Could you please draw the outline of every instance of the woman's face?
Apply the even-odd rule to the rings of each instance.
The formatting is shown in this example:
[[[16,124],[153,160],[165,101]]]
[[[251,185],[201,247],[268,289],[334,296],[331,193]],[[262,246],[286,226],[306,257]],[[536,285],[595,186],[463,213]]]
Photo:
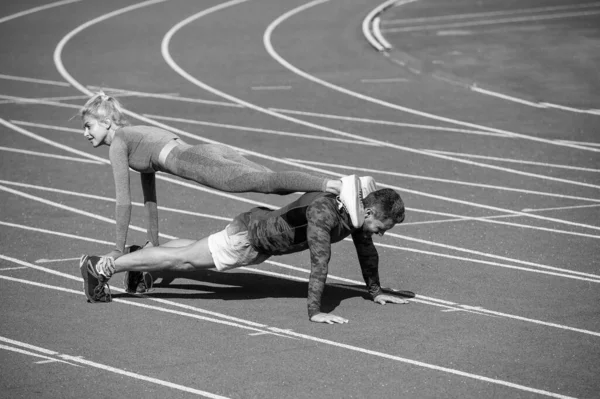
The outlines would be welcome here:
[[[101,121],[89,115],[85,115],[83,121],[84,137],[90,141],[94,148],[104,144],[105,145],[109,145],[106,141],[109,131],[110,124],[105,121]]]

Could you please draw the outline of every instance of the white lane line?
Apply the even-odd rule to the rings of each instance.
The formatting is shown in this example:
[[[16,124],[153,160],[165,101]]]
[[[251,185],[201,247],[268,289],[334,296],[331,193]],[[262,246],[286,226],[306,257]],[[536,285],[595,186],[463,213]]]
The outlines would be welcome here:
[[[190,310],[201,314],[196,314],[150,305],[139,302],[118,298],[113,298],[113,302],[177,315],[243,329],[256,332],[264,332],[266,325],[247,320],[242,319],[211,311],[158,298],[154,298],[149,295],[144,295],[136,294],[135,296],[144,298],[152,302],[158,302],[163,304]],[[0,254],[0,259],[19,264],[40,271],[63,277],[68,279],[82,283],[84,279],[75,276],[32,264],[21,260]],[[74,290],[62,287],[49,285],[32,281],[6,276],[0,274],[0,279],[12,281],[49,289],[61,291],[83,296],[86,294],[82,290]],[[110,290],[125,293],[124,289],[112,286]],[[199,315],[205,314],[215,317],[210,317]],[[267,331],[267,333],[272,334],[272,332]],[[220,317],[218,319],[213,318]]]
[[[353,351],[400,362],[433,370],[447,373],[486,382],[505,386],[519,390],[525,391],[556,398],[567,399],[572,397],[526,386],[505,381],[465,372],[455,369],[435,365],[397,356],[344,344],[337,342],[308,335],[295,332],[282,330],[271,328],[271,330],[278,332],[286,333],[292,336]]]
[[[83,359],[81,356],[75,356],[63,354],[19,341],[0,336],[0,341],[14,345],[24,347],[44,353],[50,353],[51,355],[56,356],[63,360],[50,359],[56,361],[65,362],[69,364],[77,363],[96,368],[105,371],[155,384],[204,397],[214,399],[228,399],[227,397],[218,395],[205,391],[177,384],[151,377],[120,369],[103,364]],[[8,347],[4,345],[0,345],[1,348],[30,355],[49,359],[48,357],[36,354],[32,352],[21,350],[16,348]]]
[[[88,98],[87,96],[79,95],[73,95],[71,96],[67,96],[45,97],[36,97],[35,100],[40,101],[54,101],[58,102],[68,100],[84,100]],[[17,103],[20,101],[17,99],[13,100],[7,100],[0,102],[0,104],[13,103]]]
[[[35,364],[39,364],[59,362],[62,363],[77,367],[82,367],[80,366],[63,360],[51,358],[47,356],[17,348],[0,344],[0,348],[5,350],[22,354],[34,357],[46,359],[42,361],[34,362]],[[0,337],[0,341],[3,341],[2,337]]]
[[[78,129],[65,127],[54,125],[43,124],[26,121],[14,120],[10,120],[10,123],[21,126],[35,127],[40,128],[67,132],[74,133],[82,135],[84,130]]]
[[[560,19],[591,16],[600,14],[600,10],[589,10],[587,11],[569,12],[544,15],[515,17],[511,18],[503,18],[492,20],[466,21],[453,23],[415,26],[384,28],[381,32],[388,33],[411,32],[434,30],[451,29],[458,29],[466,27],[487,26],[491,25],[504,24],[527,22],[535,22]]]
[[[144,114],[146,117],[158,120],[191,124],[229,129],[240,131],[244,131],[261,133],[300,138],[312,139],[316,140],[348,143],[369,146],[379,146],[376,144],[368,143],[361,140],[351,140],[334,137],[327,137],[315,135],[311,135],[273,130],[269,129],[255,128],[244,126],[218,123],[182,118],[163,116],[151,114]]]
[[[82,0],[63,0],[52,3],[46,4],[45,5],[36,7],[23,11],[4,17],[0,18],[0,23],[3,23],[13,19],[17,18],[37,12],[56,7],[81,1]],[[2,75],[5,76],[7,75]]]
[[[12,152],[17,153],[36,156],[43,157],[72,161],[85,163],[100,164],[100,162],[86,159],[63,156],[54,154],[46,153],[39,152],[14,148],[0,146],[0,151]]]
[[[102,90],[117,93],[120,95],[127,94],[142,97],[164,99],[174,101],[196,103],[229,107],[241,108],[242,107],[238,104],[220,101],[208,100],[186,97],[182,97],[175,93],[153,93],[106,87],[92,86],[88,86],[89,89],[94,90]]]
[[[363,83],[393,83],[406,82],[410,81],[409,79],[405,78],[366,78],[359,80]]]
[[[493,189],[497,190],[518,192],[535,195],[555,197],[559,198],[570,199],[593,202],[600,202],[600,198],[595,198],[575,196],[530,190],[520,189],[501,186],[467,182],[466,181],[437,178],[420,175],[409,174],[397,172],[393,172],[382,170],[356,167],[345,165],[320,162],[308,161],[300,159],[295,159],[291,158],[294,162],[311,164],[341,169],[359,171],[365,173],[372,173],[376,174],[410,178],[427,181],[433,181],[451,184]]]
[[[72,239],[88,241],[101,244],[110,245],[114,245],[114,243],[112,242],[83,237],[84,236],[58,232],[59,231],[51,230],[43,229],[38,227],[34,227],[17,224],[3,221],[0,221],[0,225],[32,231],[40,233],[55,235]],[[79,259],[78,257],[74,259]]]
[[[340,348],[362,353],[425,368],[496,384],[507,386],[517,389],[536,393],[558,398],[571,398],[569,397],[501,380],[470,373],[463,372],[459,370],[435,365],[375,351],[324,339],[309,335],[293,332],[292,330],[273,327],[266,328],[270,333],[280,335],[322,343]],[[80,357],[76,357],[65,355],[61,355],[55,352],[43,349],[46,353],[48,352],[65,360],[87,365],[123,374],[130,377],[143,379],[148,377],[140,376],[134,373],[126,372],[107,366],[85,360]],[[83,295],[83,293],[60,287],[48,285],[26,280],[12,278],[0,275],[0,279],[12,281],[60,291],[75,293]],[[168,309],[145,305],[139,303],[117,299],[113,299],[113,301],[130,305],[146,308],[164,311],[171,313],[178,314],[182,312],[172,311]],[[23,343],[12,340],[0,336],[0,340],[16,345],[20,345]],[[473,310],[480,310],[477,306]],[[250,327],[242,326],[248,329],[252,329]],[[0,258],[5,258],[1,254]],[[192,315],[200,318],[200,316]]]
[[[32,133],[26,132],[30,135],[37,137],[37,135],[35,135]],[[52,145],[56,145],[50,141],[48,142]],[[191,185],[189,186],[196,188],[197,188],[197,186]],[[95,156],[89,155],[90,157],[94,157]],[[71,147],[61,146],[64,147],[69,148]],[[95,157],[95,158],[102,159],[102,158]],[[266,206],[269,206],[267,203]],[[0,121],[1,122],[2,122],[1,118]],[[224,194],[220,194],[218,195],[222,195]],[[83,154],[85,154],[84,152]],[[106,162],[108,162],[107,160]]]
[[[586,142],[567,140],[558,140],[558,141],[571,144],[577,144],[587,146],[600,147],[600,142]]]
[[[49,85],[65,87],[70,87],[69,83],[61,81],[57,81],[42,79],[33,78],[17,76],[12,75],[0,74],[0,79],[33,83]],[[80,0],[72,0],[75,1],[82,1]]]
[[[34,262],[36,263],[49,263],[62,262],[79,260],[81,258],[79,257],[72,257],[74,258],[70,258],[52,259],[39,259]],[[1,220],[0,223],[2,223]]]
[[[281,85],[279,86],[255,86],[251,87],[251,90],[258,91],[262,91],[281,90],[289,90],[293,88],[290,86]]]
[[[22,103],[38,105],[49,105],[66,108],[75,109],[80,110],[81,106],[70,104],[53,101],[48,100],[44,100],[32,98],[17,97],[13,96],[3,95],[0,94],[0,99],[15,100],[15,103]]]
[[[436,16],[416,18],[400,19],[387,20],[383,21],[383,24],[388,25],[395,25],[408,23],[412,24],[415,23],[439,21],[456,20],[474,18],[483,18],[509,15],[533,13],[540,13],[557,11],[579,9],[593,8],[600,7],[599,1],[594,3],[588,3],[568,5],[541,7],[522,9],[514,9],[498,11],[458,14]]]
[[[388,50],[392,48],[391,44],[388,42],[382,34],[380,28],[380,24],[381,22],[380,17],[375,17],[373,20],[372,25],[372,29],[373,35],[378,42],[386,49]]]
[[[268,53],[278,62],[283,66],[292,72],[306,79],[335,91],[376,104],[393,109],[415,115],[448,123],[497,133],[501,133],[528,140],[546,143],[559,146],[565,146],[590,151],[590,148],[568,145],[552,140],[484,126],[462,121],[425,112],[391,103],[352,91],[348,89],[330,83],[307,73],[294,66],[280,56],[274,49],[270,39],[272,32],[280,23],[294,15],[316,5],[323,3],[323,0],[318,0],[303,5],[284,14],[271,23],[266,30],[263,36],[263,42]],[[388,144],[390,147],[403,150],[416,152],[405,147]],[[340,134],[355,138],[360,138],[362,137],[343,132],[338,132]],[[378,142],[378,141],[363,137],[361,138],[365,140]],[[258,107],[254,106],[258,111]]]
[[[552,270],[570,274],[581,275],[589,277],[600,278],[600,276],[540,264],[496,255],[440,243],[409,238],[395,233],[387,232],[388,236],[396,237],[421,243],[453,250],[496,259]],[[56,233],[47,230],[0,221],[0,225],[25,229],[48,234],[61,235],[68,238],[79,239],[77,235],[71,235],[64,233]],[[519,268],[509,265],[466,258],[458,258],[460,260],[483,264],[515,269],[537,273],[548,274],[535,269]],[[63,205],[34,196],[29,196],[30,199],[37,200],[51,206],[55,205],[61,209],[65,209]],[[458,257],[437,253],[426,251],[420,251],[414,250],[413,252],[421,253],[454,259]],[[406,251],[412,251],[403,247],[387,245],[375,243],[376,246],[382,246],[399,249]],[[131,225],[132,230],[145,231],[140,227]],[[110,245],[114,244],[107,241],[94,241]],[[573,278],[567,275],[552,274],[561,277]],[[74,208],[67,208],[73,212],[80,213]],[[14,194],[21,195],[21,192],[14,190]],[[95,217],[101,218],[101,215],[89,214]],[[230,221],[230,218],[222,218],[226,221]],[[174,239],[178,237],[166,236]],[[1,191],[3,186],[0,186]],[[113,225],[116,222],[112,221]]]
[[[462,157],[471,158],[491,160],[510,163],[516,163],[526,165],[533,165],[554,168],[558,168],[565,169],[600,173],[600,169],[580,167],[568,165],[539,162],[530,161],[508,158],[479,155],[464,153],[446,151],[427,149],[423,149],[424,151],[428,151],[437,153],[448,154]]]
[[[6,271],[17,270],[26,269],[26,267],[12,267],[10,268],[1,268],[0,271]]]
[[[508,171],[518,174],[523,174],[548,180],[556,180],[547,176],[537,175],[500,167],[468,161],[463,159],[450,157],[439,154],[434,154],[426,152],[379,141],[339,131],[286,116],[257,106],[234,97],[205,84],[192,76],[176,64],[170,55],[168,49],[170,40],[175,33],[184,26],[197,19],[209,13],[231,5],[239,3],[244,0],[237,0],[232,2],[224,3],[194,15],[181,21],[166,33],[161,47],[164,59],[175,71],[188,80],[198,86],[204,89],[229,100],[246,106],[247,107],[263,113],[311,127],[360,140],[365,140],[391,147],[421,154],[435,155],[440,158],[504,171]],[[563,220],[534,214],[530,214],[469,202],[469,205],[494,210],[499,212],[514,213],[529,217],[572,225],[576,225],[576,223]],[[265,34],[265,45],[269,44],[267,38],[275,24],[274,22],[269,28]],[[74,85],[79,84],[64,70],[63,75],[68,80],[72,80]],[[562,179],[558,179],[569,184],[584,185],[588,184]],[[600,227],[589,225],[584,225],[589,228],[600,230]],[[55,57],[57,65],[60,61],[60,56]],[[446,120],[450,119],[437,117],[437,119]],[[296,166],[300,166],[302,164],[292,163]],[[515,133],[508,133],[512,135],[518,135]],[[261,153],[260,157],[265,157]],[[346,89],[339,88],[341,91]],[[333,173],[329,171],[325,173]]]
[[[321,118],[328,119],[342,120],[356,122],[393,126],[402,127],[407,127],[427,130],[453,132],[478,135],[498,137],[513,138],[509,135],[504,133],[497,133],[478,130],[474,130],[458,128],[446,127],[431,125],[407,123],[373,119],[346,116],[303,111],[278,108],[268,108],[268,110],[283,114],[298,115]],[[361,140],[365,140],[362,136]]]
[[[466,305],[422,295],[417,295],[416,297],[409,300],[437,307],[466,309],[474,313],[482,313],[527,322],[600,337],[600,333],[592,331],[543,321],[490,310],[477,306]],[[138,295],[153,301],[159,302],[165,304],[219,317],[260,328],[266,328],[266,325],[257,323],[194,307],[153,297],[150,295]],[[37,270],[65,277],[72,280],[81,281],[81,279],[73,276],[40,266],[36,266],[16,259],[0,255],[1,258],[36,269]],[[343,287],[356,291],[367,293],[366,288],[357,288],[365,286],[363,282],[357,281],[336,276],[329,274],[328,278],[348,283],[354,284],[358,287]],[[296,281],[308,281],[304,278],[286,275],[249,267],[243,267],[243,269],[263,274],[268,274]],[[310,270],[305,269],[273,261],[265,261],[268,263],[280,267],[301,272],[306,274],[310,274]],[[493,262],[478,261],[471,259],[449,256],[449,258],[458,259],[479,263],[494,265],[501,265]],[[415,250],[413,252],[437,255],[431,252]],[[94,241],[94,239],[79,237],[74,237],[77,239],[84,239],[88,241]],[[407,248],[389,246],[401,250],[411,250]],[[113,287],[113,290],[124,292],[124,290]],[[69,292],[80,293],[70,289]],[[48,232],[48,234],[53,234],[53,232]],[[436,254],[442,256],[446,255]]]
[[[110,161],[106,159],[81,151],[65,145],[60,144],[31,132],[4,120],[5,119],[0,118],[0,124],[10,128],[31,138],[75,154],[110,165]],[[270,208],[274,208],[272,205],[249,199],[199,185],[195,183],[190,183],[172,178],[166,176],[162,174],[156,174],[156,178],[165,181],[185,187],[200,191],[217,195],[222,197],[229,198],[259,206],[265,206]],[[193,138],[197,137],[184,132],[178,131],[177,129],[170,129]],[[315,169],[324,173],[332,173],[319,169]],[[336,174],[340,176],[342,174]]]
[[[0,185],[0,191],[3,191],[23,197],[65,210],[66,210],[85,216],[102,221],[109,223],[116,224],[116,222],[112,219],[85,211],[72,207],[31,195],[24,192]],[[130,224],[129,229],[138,231],[146,233],[148,229],[139,227]],[[176,239],[177,237],[172,236],[159,233],[159,236],[164,238],[171,239]]]
[[[477,255],[500,260],[526,265],[538,268],[560,272],[559,276],[566,277],[563,273],[568,273],[573,275],[589,277],[593,279],[573,277],[571,278],[580,279],[586,281],[596,282],[600,283],[600,275],[582,272],[561,268],[541,264],[534,262],[524,261],[508,257],[486,253],[479,251],[451,245],[439,243],[407,236],[396,233],[386,232],[386,235],[397,238],[419,243],[466,253],[473,255]],[[556,275],[553,273],[540,271],[540,270],[524,268],[502,264],[497,264],[493,262],[489,263],[482,261],[477,261],[486,264],[521,270],[538,272],[544,274]],[[378,243],[379,245],[390,248],[408,251],[413,251],[411,248],[405,248],[393,245]],[[450,255],[443,255],[451,258],[461,260],[465,260],[470,258],[455,257]],[[427,251],[421,251],[413,250],[415,252],[424,253],[436,256],[435,253]]]
[[[561,207],[541,208],[526,208],[521,211],[526,212],[537,212],[553,210],[561,210],[578,209],[585,208],[596,207],[600,206],[600,205],[596,204],[588,204],[586,205],[581,205],[565,206]]]
[[[42,186],[28,184],[24,183],[2,180],[0,178],[0,184],[3,184],[45,191],[80,197],[93,199],[110,202],[116,202],[116,198],[103,197],[101,196],[71,191],[58,189]],[[158,206],[158,210],[167,211],[187,215],[208,218],[214,219],[216,220],[231,221],[231,218],[224,217],[213,215],[190,211],[161,206]],[[132,202],[132,205],[140,207],[144,207],[144,204],[139,202]]]

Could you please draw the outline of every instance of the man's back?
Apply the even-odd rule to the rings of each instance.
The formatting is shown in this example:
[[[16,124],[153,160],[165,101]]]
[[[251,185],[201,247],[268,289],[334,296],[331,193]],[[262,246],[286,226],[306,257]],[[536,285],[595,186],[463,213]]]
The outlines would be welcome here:
[[[271,255],[279,255],[303,251],[308,248],[307,231],[309,220],[307,213],[307,208],[312,207],[310,222],[330,232],[329,242],[333,243],[341,240],[351,234],[350,222],[347,213],[339,208],[338,203],[334,194],[319,192],[313,192],[305,194],[295,201],[277,210],[258,207],[237,216],[232,225],[242,230],[248,230],[249,240],[255,249],[260,252]]]

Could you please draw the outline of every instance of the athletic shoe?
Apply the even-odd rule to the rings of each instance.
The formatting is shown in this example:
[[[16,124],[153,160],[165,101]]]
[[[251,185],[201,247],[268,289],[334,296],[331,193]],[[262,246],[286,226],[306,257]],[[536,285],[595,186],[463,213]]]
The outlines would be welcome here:
[[[366,198],[371,192],[379,190],[378,189],[375,180],[370,176],[363,176],[359,177],[362,194],[362,199]]]
[[[339,197],[342,203],[346,209],[350,217],[353,228],[360,228],[364,222],[364,208],[362,202],[362,198],[359,178],[355,175],[350,175],[341,178],[342,186]]]
[[[123,282],[124,286],[126,292],[131,293],[136,293],[141,294],[147,292],[152,288],[153,282],[152,276],[146,272],[128,271],[124,273],[124,278]],[[125,249],[126,253],[130,253],[134,252],[143,248],[143,247],[137,245],[133,245]],[[145,248],[148,244],[148,241],[144,246]]]
[[[108,278],[99,273],[97,267],[102,259],[101,257],[95,256],[82,255],[80,259],[80,271],[84,280],[83,287],[89,303],[104,302],[112,302],[112,297],[108,283],[107,285]]]

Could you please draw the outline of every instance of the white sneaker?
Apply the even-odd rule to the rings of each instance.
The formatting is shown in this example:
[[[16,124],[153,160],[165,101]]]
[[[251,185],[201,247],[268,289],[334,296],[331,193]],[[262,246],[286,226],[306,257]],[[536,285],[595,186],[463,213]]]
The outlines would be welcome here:
[[[340,200],[346,209],[350,217],[353,228],[360,228],[364,222],[364,208],[362,202],[361,187],[361,183],[359,179],[356,175],[350,175],[341,178],[342,186],[339,197]]]
[[[379,190],[378,189],[375,180],[370,176],[361,176],[363,177],[359,177],[362,193],[362,199],[366,198],[371,192]]]

